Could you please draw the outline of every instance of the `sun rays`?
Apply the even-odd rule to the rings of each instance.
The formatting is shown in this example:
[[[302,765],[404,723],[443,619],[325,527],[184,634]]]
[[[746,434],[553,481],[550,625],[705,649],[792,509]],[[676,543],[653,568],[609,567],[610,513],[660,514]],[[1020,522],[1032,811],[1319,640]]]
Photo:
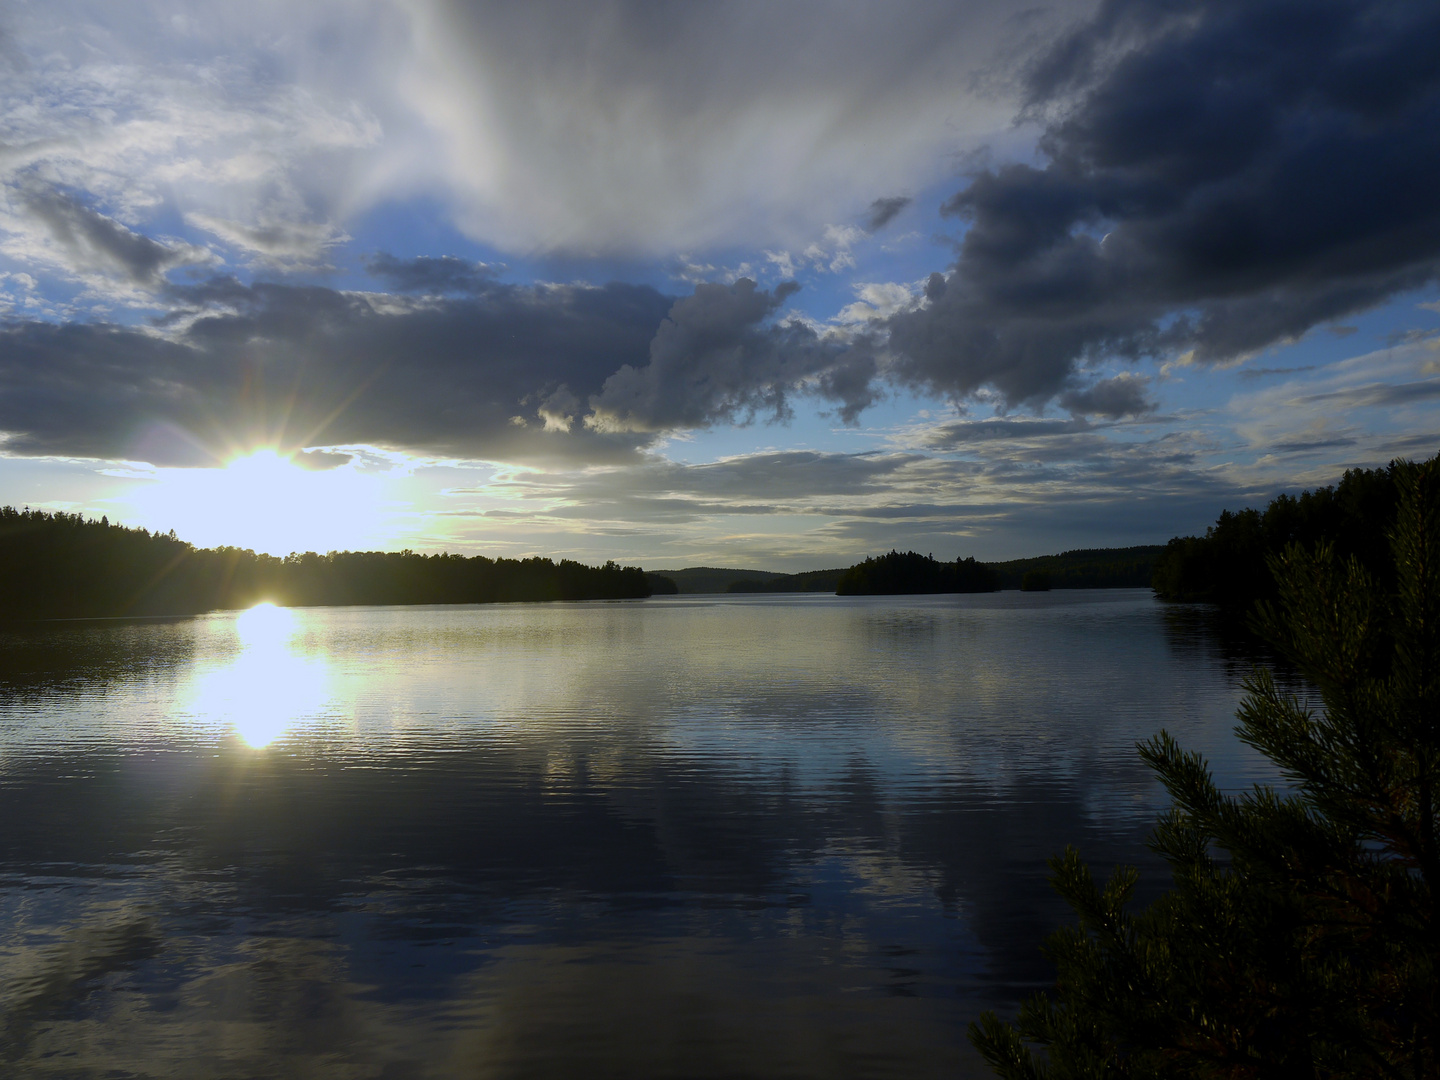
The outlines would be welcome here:
[[[282,556],[294,551],[356,548],[374,540],[381,521],[381,478],[361,470],[355,462],[324,470],[305,468],[273,448],[261,448],[232,459],[220,468],[155,470],[154,478],[138,486],[128,499],[148,526],[167,531],[173,528],[179,536],[201,547],[229,545]]]

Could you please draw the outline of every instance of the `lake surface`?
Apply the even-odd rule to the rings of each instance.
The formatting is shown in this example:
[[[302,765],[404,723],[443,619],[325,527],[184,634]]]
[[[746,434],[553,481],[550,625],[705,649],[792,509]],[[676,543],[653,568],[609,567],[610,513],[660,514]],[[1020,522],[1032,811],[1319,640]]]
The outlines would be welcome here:
[[[1050,978],[1038,944],[1067,914],[1045,886],[1045,858],[1073,842],[1101,873],[1121,861],[1141,864],[1149,896],[1165,882],[1143,841],[1165,798],[1133,749],[1162,726],[1207,757],[1226,788],[1271,778],[1266,763],[1231,734],[1248,662],[1211,635],[1201,609],[1161,607],[1144,589],[920,598],[672,597],[613,603],[232,611],[179,622],[59,624],[0,633],[0,1075],[35,1077],[947,1077],[983,1075],[964,1030],[983,1008],[1007,1011]]]

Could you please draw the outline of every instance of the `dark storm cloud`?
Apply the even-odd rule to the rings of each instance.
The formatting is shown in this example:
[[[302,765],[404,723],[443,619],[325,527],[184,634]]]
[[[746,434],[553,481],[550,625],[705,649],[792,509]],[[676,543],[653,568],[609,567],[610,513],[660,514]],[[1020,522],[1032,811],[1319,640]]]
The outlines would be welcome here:
[[[112,326],[15,322],[0,328],[0,431],[9,432],[8,453],[140,458],[157,462],[196,461],[262,440],[290,446],[366,443],[446,455],[601,461],[627,457],[644,438],[582,430],[568,437],[545,430],[539,406],[567,384],[577,395],[597,391],[609,374],[644,355],[673,300],[645,286],[525,287],[493,284],[471,297],[415,300],[349,294],[325,288],[261,284],[250,286],[222,279],[189,289],[171,286],[168,296],[193,306],[170,317],[171,334]]]
[[[766,292],[745,278],[731,286],[703,285],[678,301],[646,286],[520,286],[498,283],[485,270],[457,259],[380,260],[377,272],[428,295],[417,297],[218,279],[191,286],[165,285],[172,311],[149,330],[104,325],[15,322],[0,328],[0,427],[7,452],[176,462],[202,460],[262,441],[286,446],[367,444],[456,457],[593,462],[624,460],[663,431],[761,415],[786,418],[791,394],[807,391],[835,401],[847,421],[874,399],[875,357],[862,345],[827,342],[804,324],[767,322],[795,287]]]
[[[944,209],[969,221],[952,274],[930,278],[926,306],[888,319],[899,378],[961,397],[990,385],[1011,404],[1040,404],[1064,389],[1079,361],[1102,356],[1127,358],[1192,351],[1201,362],[1233,359],[1348,315],[1440,275],[1440,4],[1366,0],[1215,0],[1178,6],[1165,0],[1107,0],[1092,19],[1053,48],[1030,71],[1028,116],[1044,122],[1043,165],[1016,164],[983,172]]]
[[[477,292],[493,282],[499,272],[495,267],[450,256],[431,257],[425,256],[404,260],[380,251],[365,261],[366,270],[399,292],[439,294]]]
[[[767,322],[799,287],[792,282],[779,285],[773,292],[759,289],[754,281],[742,278],[732,284],[700,284],[691,296],[677,301],[649,346],[649,363],[642,367],[625,365],[607,379],[601,392],[590,398],[595,423],[602,428],[642,432],[701,427],[721,421],[750,421],[764,414],[778,421],[791,416],[789,397],[807,386],[839,402],[841,414],[849,422],[875,398],[870,382],[876,370],[875,359],[866,342],[826,341],[812,328],[795,320],[776,324]]]
[[[914,201],[910,197],[902,196],[875,199],[870,205],[865,222],[866,231],[873,233],[887,225]]]

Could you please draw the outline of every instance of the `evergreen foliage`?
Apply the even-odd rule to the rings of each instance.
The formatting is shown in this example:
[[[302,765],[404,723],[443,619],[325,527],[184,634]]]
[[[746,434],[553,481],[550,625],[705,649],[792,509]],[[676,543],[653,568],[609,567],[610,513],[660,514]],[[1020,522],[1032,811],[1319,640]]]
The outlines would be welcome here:
[[[653,572],[648,572],[644,574],[651,595],[677,595],[680,591],[677,582],[671,577]]]
[[[1387,590],[1353,551],[1344,558],[1328,540],[1309,550],[1293,542],[1271,560],[1277,601],[1262,607],[1259,625],[1318,691],[1323,709],[1317,714],[1259,670],[1248,682],[1236,733],[1275,762],[1291,786],[1281,793],[1264,786],[1238,798],[1221,795],[1199,755],[1184,752],[1164,731],[1139,748],[1174,800],[1150,841],[1172,868],[1173,888],[1139,914],[1126,911],[1138,875],[1121,867],[1102,889],[1072,849],[1051,862],[1054,885],[1080,920],[1050,937],[1044,949],[1058,970],[1056,989],[1026,1002],[1013,1028],[989,1012],[971,1030],[971,1039],[999,1075],[1009,1078],[1336,1077],[1416,1078],[1440,1076],[1440,925],[1435,891],[1440,875],[1440,470],[1435,460],[1420,466],[1398,462],[1385,472],[1398,494]]]
[[[1155,561],[1151,585],[1163,600],[1208,600],[1233,609],[1248,609],[1256,600],[1276,598],[1276,585],[1266,562],[1293,542],[1308,547],[1327,540],[1342,560],[1354,556],[1385,587],[1394,585],[1387,536],[1394,523],[1397,501],[1396,472],[1403,465],[1394,461],[1386,469],[1348,470],[1336,485],[1303,492],[1298,498],[1283,494],[1271,501],[1262,512],[1250,507],[1237,512],[1224,511],[1203,537],[1173,538]]]
[[[633,598],[651,595],[642,570],[609,562],[600,567],[536,557],[520,560],[440,554],[361,552],[293,553],[283,559],[232,547],[198,549],[173,535],[117,526],[76,515],[0,507],[0,619],[186,615],[215,609],[248,607],[264,599],[284,605],[421,604]]]
[[[1125,588],[1151,587],[1156,559],[1166,548],[1156,545],[1109,549],[1075,549],[1058,554],[997,562],[989,564],[998,576],[999,587],[1003,589],[1023,588],[1024,579],[1030,573],[1048,574],[1052,589]]]
[[[1048,570],[1033,569],[1028,571],[1023,575],[1020,585],[1021,591],[1049,591],[1052,587],[1052,576]]]
[[[939,562],[931,556],[923,556],[914,552],[901,553],[893,550],[886,555],[870,558],[849,568],[840,578],[835,590],[838,595],[889,595],[988,592],[999,589],[996,573],[987,565],[978,562],[972,557],[950,563]]]

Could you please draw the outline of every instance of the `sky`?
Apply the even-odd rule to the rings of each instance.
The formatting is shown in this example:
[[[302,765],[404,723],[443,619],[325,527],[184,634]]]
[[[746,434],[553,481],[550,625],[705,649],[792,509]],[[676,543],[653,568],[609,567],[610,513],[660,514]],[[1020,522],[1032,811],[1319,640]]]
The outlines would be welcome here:
[[[618,560],[650,569],[712,564],[792,571],[844,565],[890,549],[995,560],[1200,533],[1221,512],[1334,481],[1346,470],[1440,451],[1440,6],[1429,0],[1066,0],[1033,6],[951,0],[509,3],[253,0],[243,3],[12,1],[0,10],[0,504],[59,510],[270,552],[383,549]]]

